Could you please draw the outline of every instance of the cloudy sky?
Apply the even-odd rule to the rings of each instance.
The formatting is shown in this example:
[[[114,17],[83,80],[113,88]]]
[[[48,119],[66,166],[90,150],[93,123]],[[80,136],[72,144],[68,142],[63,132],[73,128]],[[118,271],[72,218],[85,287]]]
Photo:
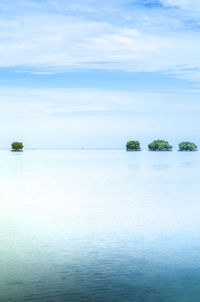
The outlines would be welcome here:
[[[139,139],[143,147],[154,138],[165,138],[175,145],[182,140],[193,140],[200,146],[200,137],[199,132],[200,118],[200,1],[193,0],[50,0],[1,0],[0,9],[0,147],[7,148],[12,140],[22,140],[27,148],[123,148],[128,139]]]

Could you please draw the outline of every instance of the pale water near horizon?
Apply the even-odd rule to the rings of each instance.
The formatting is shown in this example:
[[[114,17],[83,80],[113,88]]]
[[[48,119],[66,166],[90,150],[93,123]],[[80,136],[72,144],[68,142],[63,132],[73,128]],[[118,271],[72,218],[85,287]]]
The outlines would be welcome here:
[[[200,302],[200,152],[127,152],[119,150],[28,150],[22,153],[0,152],[0,301],[5,302],[9,301],[20,302],[27,301],[107,302],[154,302],[161,301]]]

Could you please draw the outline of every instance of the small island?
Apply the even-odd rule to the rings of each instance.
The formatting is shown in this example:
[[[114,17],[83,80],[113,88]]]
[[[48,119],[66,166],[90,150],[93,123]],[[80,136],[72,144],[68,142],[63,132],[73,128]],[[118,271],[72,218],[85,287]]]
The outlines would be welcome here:
[[[138,141],[128,141],[126,145],[126,150],[129,151],[141,151],[140,142]]]
[[[161,140],[154,140],[153,142],[148,145],[149,151],[171,151],[173,147],[167,142],[169,141]]]
[[[23,151],[23,147],[24,147],[22,142],[13,142],[11,145],[11,149],[12,147],[11,151],[16,152],[22,152]]]
[[[194,143],[190,142],[186,142],[188,141],[184,142],[181,142],[179,145],[179,151],[197,151],[197,147]]]

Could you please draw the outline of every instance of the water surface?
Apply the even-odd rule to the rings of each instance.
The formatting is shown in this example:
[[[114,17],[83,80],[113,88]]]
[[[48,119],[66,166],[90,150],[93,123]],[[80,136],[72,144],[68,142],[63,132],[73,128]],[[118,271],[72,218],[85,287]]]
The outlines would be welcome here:
[[[109,302],[120,302],[139,301],[146,302],[169,301],[194,302],[199,301],[200,291],[200,153],[164,152],[127,152],[119,150],[27,150],[22,153],[12,153],[8,151],[0,151],[0,297],[0,301],[26,302],[30,301]]]

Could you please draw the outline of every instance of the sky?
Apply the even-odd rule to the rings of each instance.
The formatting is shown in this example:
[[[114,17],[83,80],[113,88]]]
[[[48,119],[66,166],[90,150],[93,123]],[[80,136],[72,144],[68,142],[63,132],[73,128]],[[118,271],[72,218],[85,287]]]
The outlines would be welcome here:
[[[0,7],[0,148],[9,148],[11,142],[16,140],[23,141],[26,148],[124,148],[127,140],[140,140],[143,148],[154,139],[166,139],[176,148],[180,141],[191,140],[200,146],[199,125],[200,127],[200,0],[193,0],[54,0],[1,0]]]

